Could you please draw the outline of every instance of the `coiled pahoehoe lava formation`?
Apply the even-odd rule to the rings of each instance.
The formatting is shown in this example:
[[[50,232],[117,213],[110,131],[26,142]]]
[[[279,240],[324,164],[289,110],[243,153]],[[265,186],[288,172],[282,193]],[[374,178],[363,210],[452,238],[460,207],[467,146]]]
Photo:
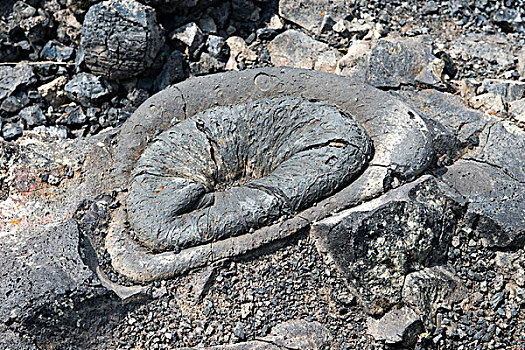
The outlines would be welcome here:
[[[134,169],[127,203],[130,222],[141,242],[155,249],[185,248],[234,236],[268,225],[285,214],[291,214],[308,207],[349,183],[371,158],[371,142],[363,127],[349,114],[323,102],[313,102],[293,97],[272,99],[268,98],[233,106],[213,108],[181,122],[158,136],[145,150]],[[220,192],[215,189],[236,183],[241,182]]]
[[[380,195],[395,185],[414,178],[427,168],[434,153],[432,136],[425,122],[415,111],[391,95],[367,85],[355,84],[346,78],[331,74],[291,68],[264,68],[239,72],[230,72],[189,79],[166,89],[145,101],[121,128],[112,151],[112,180],[109,189],[118,191],[120,202],[127,205],[113,211],[110,231],[106,238],[106,247],[115,270],[134,280],[145,281],[167,278],[215,261],[240,255],[300,232],[307,231],[312,223]],[[141,242],[136,242],[130,232]]]

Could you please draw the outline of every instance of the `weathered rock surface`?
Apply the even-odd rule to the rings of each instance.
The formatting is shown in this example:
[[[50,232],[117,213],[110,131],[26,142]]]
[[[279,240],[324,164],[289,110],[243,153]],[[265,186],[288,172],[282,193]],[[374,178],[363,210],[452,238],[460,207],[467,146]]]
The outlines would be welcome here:
[[[406,276],[412,271],[416,271],[444,260],[451,236],[462,213],[462,200],[431,177],[423,177],[411,183],[407,184],[369,202],[344,211],[337,215],[314,224],[311,233],[315,240],[318,248],[329,260],[334,262],[356,292],[369,313],[377,315],[382,314],[401,301],[403,288]]]
[[[396,184],[413,178],[429,165],[433,155],[431,136],[425,124],[419,116],[400,101],[383,92],[366,85],[351,85],[345,78],[325,73],[294,69],[273,68],[238,72],[230,72],[202,78],[189,79],[152,97],[139,108],[123,127],[114,151],[113,180],[108,183],[113,189],[128,185],[138,155],[142,154],[150,139],[157,132],[212,106],[229,105],[270,96],[293,96],[324,101],[335,104],[355,117],[363,126],[374,142],[375,154],[368,168],[353,182],[343,189],[312,207],[282,222],[261,228],[252,233],[185,249],[180,252],[150,253],[131,239],[123,222],[128,221],[126,213],[121,210],[116,210],[111,231],[107,238],[106,246],[112,258],[112,264],[120,272],[134,279],[145,280],[164,278],[225,258],[242,254],[305,229],[310,223],[369,198],[377,196]]]
[[[462,155],[467,147],[472,148],[479,145],[479,135],[490,120],[490,118],[478,111],[469,108],[464,104],[459,96],[434,90],[428,89],[417,92],[405,91],[400,91],[399,94],[404,97],[405,102],[412,106],[422,116],[426,118],[434,136],[434,141],[435,153],[437,157],[444,157],[442,161],[438,164],[440,167],[447,158],[451,161],[456,159]]]
[[[405,85],[438,86],[442,81],[442,77],[444,66],[444,62],[433,55],[430,45],[424,44],[420,38],[415,39],[399,39],[379,40],[376,45],[372,48],[367,69],[368,73],[367,82],[373,86],[385,88],[393,88]]]
[[[419,334],[424,330],[423,325],[418,315],[408,307],[405,306],[399,309],[394,309],[390,311],[381,318],[377,320],[371,317],[367,319],[368,332],[376,341],[383,341],[387,344],[392,345],[399,345],[407,347],[413,347]]]
[[[17,67],[5,66],[0,66],[0,100],[4,99],[14,92],[18,87],[25,86],[35,82],[36,78],[33,70],[31,66],[25,65],[21,65]]]
[[[92,273],[83,263],[78,253],[79,234],[74,221],[70,220],[40,235],[34,236],[24,233],[17,235],[0,236],[0,259],[2,263],[0,269],[1,280],[0,285],[0,293],[2,300],[0,307],[0,322],[6,322],[10,319],[16,318],[20,319],[25,315],[30,315],[39,305],[43,305],[59,295],[78,289],[84,284],[89,283]]]
[[[485,244],[491,247],[498,247],[502,248],[520,246],[525,242],[525,196],[524,191],[525,185],[507,174],[504,168],[477,161],[460,160],[448,168],[441,178],[470,201],[467,214],[473,226],[479,233]]]
[[[403,301],[413,309],[420,316],[424,323],[426,329],[430,329],[436,324],[435,319],[436,313],[439,308],[451,310],[453,303],[462,301],[466,296],[466,289],[459,277],[454,274],[453,270],[445,266],[435,266],[408,274],[405,280],[402,293]]]
[[[517,121],[523,124],[525,124],[525,99],[519,99],[521,100],[514,101],[509,104],[509,115]]]
[[[506,37],[502,35],[490,35],[470,34],[463,37],[456,39],[451,47],[451,54],[454,56],[462,56],[465,60],[471,59],[488,60],[486,61],[496,62],[501,70],[507,69],[514,64],[514,58],[511,52],[511,45]]]
[[[105,98],[109,96],[109,89],[102,79],[92,74],[86,73],[79,73],[64,85],[64,90],[71,100],[76,101],[85,106],[89,106],[92,104],[101,102]]]
[[[328,18],[334,23],[341,19],[345,19],[350,13],[351,8],[346,0],[337,0],[333,1],[319,0],[298,0],[283,0],[279,2],[279,14],[284,18],[299,25],[311,32],[316,34],[321,28],[323,23]]]
[[[95,74],[99,74],[111,79],[123,79],[137,76],[152,66],[164,42],[163,30],[157,22],[155,11],[150,6],[145,6],[134,0],[108,0],[92,6],[86,14],[83,24],[80,51],[77,58],[77,62],[84,62],[89,69]]]
[[[327,44],[317,41],[305,34],[295,30],[289,30],[277,36],[268,46],[268,49],[270,54],[272,63],[276,66],[285,66],[298,68],[311,69],[319,71],[334,72],[336,67],[337,61],[341,58],[341,54],[335,50],[330,48]]]

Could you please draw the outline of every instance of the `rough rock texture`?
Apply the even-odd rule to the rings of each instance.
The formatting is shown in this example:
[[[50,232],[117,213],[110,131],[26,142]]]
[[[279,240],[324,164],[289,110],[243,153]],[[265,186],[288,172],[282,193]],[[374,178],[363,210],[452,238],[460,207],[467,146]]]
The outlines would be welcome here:
[[[109,95],[109,90],[105,83],[101,78],[89,73],[80,73],[72,78],[67,84],[65,84],[64,90],[71,100],[76,101],[85,106],[100,102]]]
[[[271,58],[272,63],[276,66],[284,66],[330,72],[335,71],[337,61],[341,58],[341,54],[335,50],[330,48],[327,44],[314,40],[305,34],[295,30],[289,30],[277,36],[269,45],[268,48]]]
[[[432,55],[432,50],[430,46],[422,43],[420,40],[408,39],[400,40],[380,40],[372,49],[369,60],[367,82],[375,87],[389,88],[397,87],[405,85],[438,86],[441,82],[445,62]]]
[[[239,235],[272,223],[285,214],[293,214],[308,207],[345,186],[362,170],[371,155],[371,142],[364,129],[347,113],[325,103],[314,103],[294,98],[265,99],[240,105],[212,109],[181,122],[160,135],[145,150],[134,169],[127,203],[129,218],[135,234],[145,245],[160,249],[185,248]]]
[[[279,2],[279,14],[284,18],[297,24],[313,33],[317,33],[321,29],[323,22],[331,20],[334,23],[341,19],[344,19],[350,12],[350,7],[347,0],[337,0],[328,2],[323,0],[284,0]]]
[[[108,0],[92,6],[86,14],[83,24],[80,51],[77,58],[77,62],[84,62],[93,73],[102,75],[111,79],[123,79],[137,76],[152,66],[164,42],[163,29],[158,25],[155,12],[151,7],[145,6],[134,0]]]
[[[13,93],[18,87],[27,85],[35,82],[36,80],[34,72],[31,66],[23,65],[18,67],[4,66],[0,66],[0,100],[1,100]]]
[[[381,341],[385,341],[386,344],[410,347],[415,343],[418,336],[424,330],[423,325],[417,314],[414,311],[407,307],[403,307],[399,309],[394,309],[390,311],[381,318],[377,320],[373,318],[369,317],[367,321],[368,329],[368,333],[376,340]]]
[[[319,250],[331,260],[348,279],[349,283],[362,300],[371,314],[382,314],[401,301],[404,282],[408,273],[441,262],[446,255],[451,236],[462,213],[461,199],[442,186],[433,177],[425,177],[396,189],[381,197],[316,223],[313,227],[311,233],[315,239]]]
[[[182,348],[188,350],[208,349],[211,350],[282,350],[291,349],[320,350],[325,349],[330,347],[332,342],[332,337],[328,329],[316,322],[309,322],[301,320],[293,320],[278,325],[272,328],[270,335],[258,339],[253,341],[232,345],[217,346],[204,348]]]
[[[467,214],[486,245],[493,247],[521,247],[525,241],[525,203],[524,184],[507,175],[504,169],[482,162],[461,160],[447,168],[447,172],[442,175],[442,179],[471,201]],[[520,162],[514,164],[519,166]]]
[[[406,276],[402,293],[404,302],[410,306],[420,317],[423,321],[426,329],[430,329],[436,323],[434,318],[439,308],[450,309],[454,303],[462,301],[466,296],[466,289],[461,280],[451,269],[445,266],[435,266],[411,273]]]
[[[0,236],[1,271],[0,294],[2,301],[0,305],[0,322],[6,322],[11,319],[18,318],[32,314],[36,308],[50,301],[49,299],[76,289],[87,283],[92,276],[92,272],[83,264],[78,251],[79,234],[74,221],[70,220],[38,236],[16,235]]]
[[[113,153],[112,181],[108,182],[109,190],[121,188],[129,183],[131,171],[153,135],[160,130],[165,130],[177,122],[216,105],[228,105],[269,96],[293,96],[324,101],[334,104],[353,115],[365,129],[374,143],[374,156],[369,165],[355,181],[318,204],[276,224],[263,227],[250,234],[238,236],[174,252],[152,254],[140,246],[129,237],[125,223],[129,219],[123,210],[116,211],[106,243],[114,268],[132,279],[145,280],[164,278],[228,257],[236,256],[304,230],[311,223],[369,198],[377,196],[396,184],[412,179],[428,166],[433,156],[433,147],[430,133],[422,119],[404,104],[387,94],[369,86],[348,84],[348,79],[329,74],[296,69],[267,68],[236,73],[232,72],[188,80],[165,90],[146,101],[123,126]]]
[[[514,60],[511,51],[511,45],[506,37],[500,34],[496,35],[490,35],[470,34],[463,37],[456,39],[451,47],[451,54],[454,56],[461,56],[465,59],[479,59],[493,62],[497,62],[499,69],[503,70],[506,69],[514,64]]]
[[[467,108],[459,96],[428,89],[416,93],[408,91],[400,91],[400,95],[404,97],[405,102],[412,106],[421,115],[428,120],[428,123],[433,130],[435,152],[438,157],[444,156],[448,159],[452,160],[456,159],[464,153],[465,148],[470,147],[474,147],[479,145],[479,135],[490,119],[481,112]]]

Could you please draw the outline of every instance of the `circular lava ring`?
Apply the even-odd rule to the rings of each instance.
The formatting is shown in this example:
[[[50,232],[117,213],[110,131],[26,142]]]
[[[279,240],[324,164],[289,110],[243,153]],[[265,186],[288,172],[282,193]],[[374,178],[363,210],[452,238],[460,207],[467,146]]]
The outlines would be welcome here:
[[[425,122],[415,111],[389,94],[367,85],[355,84],[349,79],[332,74],[291,68],[265,68],[238,72],[230,72],[189,79],[162,91],[144,102],[121,128],[113,153],[112,188],[129,188],[129,194],[121,193],[128,206],[114,211],[106,244],[114,269],[133,280],[146,281],[167,278],[218,260],[243,254],[275,241],[308,229],[311,223],[380,195],[396,184],[414,178],[428,166],[433,154],[432,138]],[[290,133],[288,141],[276,135],[282,130]],[[130,237],[129,230],[134,230],[139,243]],[[295,172],[293,176],[288,174],[287,161]],[[261,203],[244,206],[254,198]],[[336,163],[322,165],[328,158]],[[304,167],[305,160],[312,163]]]
[[[262,100],[229,106],[212,108],[183,121],[163,132],[144,150],[133,171],[127,203],[128,216],[136,236],[143,244],[158,250],[186,248],[238,235],[271,224],[284,215],[293,214],[310,206],[348,184],[361,170],[371,157],[371,141],[363,127],[350,115],[327,103],[310,101],[295,97],[263,98]]]

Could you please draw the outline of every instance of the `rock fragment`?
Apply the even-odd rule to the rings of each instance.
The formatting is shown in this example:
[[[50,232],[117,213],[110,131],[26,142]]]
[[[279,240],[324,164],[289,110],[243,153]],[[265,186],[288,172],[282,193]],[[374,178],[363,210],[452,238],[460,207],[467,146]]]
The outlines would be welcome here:
[[[450,238],[463,211],[463,200],[438,183],[436,179],[426,176],[396,189],[374,200],[347,210],[314,224],[311,233],[315,240],[318,250],[337,266],[356,293],[368,312],[375,315],[383,314],[402,300],[402,292],[405,279],[409,272],[427,267],[440,261],[445,257]]]
[[[44,124],[46,120],[43,113],[41,109],[38,105],[32,105],[21,110],[19,114],[19,118],[24,122],[25,126],[29,129]]]
[[[519,99],[521,100],[514,101],[509,104],[509,109],[508,111],[510,116],[520,123],[525,125],[525,99]]]
[[[29,103],[29,100],[26,94],[22,92],[23,93],[14,94],[8,97],[3,101],[2,102],[0,106],[0,109],[5,111],[9,113],[15,113],[19,111]]]
[[[447,172],[441,176],[444,181],[469,200],[466,222],[478,232],[484,245],[490,247],[502,248],[521,247],[525,241],[525,195],[523,182],[518,181],[506,174],[508,168],[502,168],[495,164],[490,166],[490,159],[485,161],[461,160],[447,168]]]
[[[470,104],[473,108],[480,109],[485,112],[492,115],[500,114],[506,112],[506,102],[503,96],[493,93],[485,93],[480,95],[475,96],[470,99]]]
[[[70,99],[76,101],[85,106],[88,107],[93,103],[97,103],[109,96],[109,90],[105,83],[97,76],[87,73],[80,73],[75,76],[65,85],[64,89]]]
[[[315,34],[317,34],[322,25],[323,21],[326,17],[330,17],[334,22],[334,23],[341,19],[344,19],[351,14],[351,10],[346,1],[342,0],[329,1],[325,0],[281,0],[279,3],[279,14],[285,19],[295,23]]]
[[[111,79],[125,79],[139,75],[152,66],[164,42],[163,30],[157,22],[155,11],[151,7],[143,5],[134,0],[109,0],[93,5],[87,13],[83,21],[81,42],[77,62],[84,62],[93,73],[102,75]]]
[[[79,232],[74,221],[70,220],[63,224],[51,229],[39,236],[34,236],[23,234],[0,236],[0,277],[0,294],[2,301],[0,305],[0,322],[6,322],[11,319],[31,314],[40,305],[49,302],[49,298],[55,297],[78,288],[89,279],[92,274],[88,268],[83,264],[78,251]]]
[[[50,82],[45,84],[38,87],[38,91],[42,98],[53,106],[56,107],[63,104],[67,101],[67,95],[64,89],[67,82],[67,78],[63,76],[60,76]]]
[[[367,320],[368,333],[377,341],[383,341],[387,344],[392,345],[400,345],[411,348],[415,343],[419,334],[423,332],[424,329],[421,321],[417,314],[411,309],[405,306],[401,308],[392,310],[386,314],[381,318],[377,320],[370,317]]]
[[[514,57],[512,54],[512,46],[508,39],[502,35],[491,35],[470,34],[456,39],[451,47],[450,53],[453,59],[459,56],[466,61],[475,59],[497,63],[500,70],[509,70],[514,64]]]
[[[168,55],[165,63],[160,73],[157,77],[154,83],[154,89],[158,91],[162,90],[168,86],[179,82],[185,79],[189,76],[186,65],[186,60],[182,52],[176,50]]]
[[[5,140],[13,140],[22,135],[23,133],[23,128],[21,124],[19,123],[13,122],[9,122],[3,125],[2,126],[2,135]]]
[[[337,61],[343,56],[336,50],[331,48],[326,44],[315,40],[303,33],[295,30],[288,30],[273,39],[268,46],[268,50],[270,54],[272,63],[277,66],[284,66],[309,69],[328,72],[334,72],[337,65]]]
[[[36,77],[34,72],[32,68],[28,65],[21,64],[21,65],[15,67],[11,66],[0,66],[0,100],[12,94],[17,88],[26,86],[35,82],[36,82]]]
[[[64,39],[68,38],[73,42],[78,43],[81,33],[82,28],[82,24],[78,21],[74,14],[72,10],[68,8],[68,9],[59,10],[53,14],[54,19],[59,23],[59,27],[57,29],[57,37]]]
[[[405,85],[439,86],[442,82],[442,76],[444,68],[444,62],[433,55],[431,47],[423,42],[421,38],[411,38],[399,40],[380,40],[372,49],[369,60],[368,73],[368,77],[367,82],[375,87],[390,88],[395,88]]]
[[[466,289],[459,277],[454,274],[453,270],[445,266],[435,266],[408,274],[405,280],[403,291],[403,301],[409,305],[420,316],[424,323],[426,329],[431,329],[435,324],[435,318],[438,308],[451,309],[453,303],[460,302],[466,297]]]
[[[245,61],[252,62],[256,60],[257,56],[248,46],[245,41],[240,37],[236,36],[232,36],[225,40],[230,50],[231,57],[232,57],[237,61]]]
[[[503,31],[508,32],[523,32],[525,29],[523,25],[520,13],[518,9],[510,8],[502,8],[494,13],[492,19],[494,23],[500,27]]]
[[[364,82],[367,80],[367,69],[372,47],[371,42],[360,40],[353,41],[347,52],[337,63],[337,67],[335,73],[338,74],[350,77],[353,81]]]
[[[187,47],[189,55],[193,58],[197,57],[200,50],[205,40],[205,35],[194,21],[176,29],[170,34],[170,38],[183,44]]]
[[[477,92],[480,94],[486,93],[490,93],[501,96],[505,99],[506,102],[511,102],[525,97],[525,82],[520,82],[512,80],[498,79],[484,79],[482,83]]]
[[[75,50],[71,47],[66,46],[54,40],[50,40],[52,41],[47,42],[42,49],[40,53],[41,58],[46,60],[57,61],[61,62],[64,61],[68,61],[72,56]]]

